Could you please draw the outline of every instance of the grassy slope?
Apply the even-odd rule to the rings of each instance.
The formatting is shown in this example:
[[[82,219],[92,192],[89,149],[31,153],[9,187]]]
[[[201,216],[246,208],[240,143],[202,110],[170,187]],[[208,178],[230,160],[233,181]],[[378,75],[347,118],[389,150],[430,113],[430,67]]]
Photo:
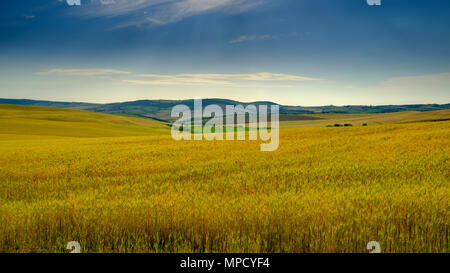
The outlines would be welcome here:
[[[7,135],[12,134],[22,138],[39,135],[44,136],[96,137],[127,136],[152,135],[155,134],[169,134],[169,127],[163,123],[154,120],[123,115],[114,115],[97,113],[68,109],[48,107],[5,105],[0,104],[0,139],[8,139]],[[308,120],[281,121],[281,128],[312,127],[322,127],[330,124],[339,123],[351,123],[354,125],[360,125],[363,123],[373,124],[394,123],[446,119],[450,118],[450,110],[440,110],[442,111],[420,112],[416,112],[412,111],[381,114],[324,114],[298,115],[304,118],[312,118]],[[287,115],[291,118],[296,117],[296,115]]]
[[[118,103],[102,104],[94,104],[74,102],[61,102],[15,99],[0,99],[0,104],[11,104],[35,106],[58,107],[92,111],[95,112],[115,114],[129,114],[156,118],[161,120],[174,121],[170,114],[172,109],[175,105],[182,104],[188,105],[192,110],[193,106],[193,100],[141,100]],[[343,113],[382,113],[406,111],[432,111],[450,109],[450,104],[436,105],[438,104],[428,104],[424,105],[395,105],[373,106],[361,106],[356,105],[350,106],[322,106],[314,107],[286,106],[280,105],[280,113],[285,114]],[[213,98],[211,99],[203,99],[203,107],[213,104],[221,106],[224,110],[224,105],[248,105],[248,103],[224,99]],[[255,105],[266,104],[275,104],[272,102],[264,102],[263,101],[250,103]]]
[[[153,120],[140,118],[111,115],[68,109],[45,107],[24,106],[10,105],[0,105],[0,134],[6,135],[10,134],[26,136],[34,136],[38,135],[45,136],[97,137],[124,136],[133,136],[165,133],[170,128],[161,123]],[[4,135],[1,139],[6,137]]]
[[[319,118],[318,120],[285,121],[282,121],[280,125],[283,128],[308,127],[322,127],[328,125],[349,123],[355,125],[359,125],[366,123],[370,125],[373,124],[398,123],[409,122],[428,121],[433,120],[450,119],[450,110],[440,110],[438,111],[423,112],[413,111],[397,112],[393,113],[371,114],[319,114],[303,115],[308,117]]]
[[[0,144],[0,251],[17,252],[65,252],[67,242],[76,240],[81,243],[83,252],[123,251],[182,252],[226,251],[231,252],[364,252],[368,241],[379,240],[383,252],[448,252],[450,235],[448,204],[450,200],[449,174],[450,121],[407,124],[389,124],[365,127],[343,128],[293,128],[280,130],[280,149],[271,153],[261,153],[258,141],[190,141],[174,142],[165,126],[154,121],[60,109],[7,107],[1,106],[0,129],[4,137]],[[397,113],[384,118],[377,118],[374,122],[421,120],[446,116],[442,113],[423,115]],[[44,134],[46,138],[17,139],[18,134]],[[96,138],[47,138],[48,136],[103,136]],[[332,118],[341,121],[348,116],[336,116]],[[137,135],[129,137],[103,137]]]

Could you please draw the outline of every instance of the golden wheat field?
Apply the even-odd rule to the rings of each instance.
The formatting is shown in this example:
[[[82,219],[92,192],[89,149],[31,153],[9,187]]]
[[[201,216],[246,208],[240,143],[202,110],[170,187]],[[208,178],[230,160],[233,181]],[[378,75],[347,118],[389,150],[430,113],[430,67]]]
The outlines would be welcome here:
[[[52,108],[0,106],[0,252],[68,252],[65,247],[69,241],[79,241],[83,252],[365,252],[368,241],[379,241],[383,252],[450,252],[450,121],[370,124],[366,127],[360,126],[337,128],[295,126],[291,123],[280,129],[280,146],[276,152],[261,152],[259,141],[173,141],[170,135],[170,126],[149,120]],[[448,116],[449,111],[439,114]]]

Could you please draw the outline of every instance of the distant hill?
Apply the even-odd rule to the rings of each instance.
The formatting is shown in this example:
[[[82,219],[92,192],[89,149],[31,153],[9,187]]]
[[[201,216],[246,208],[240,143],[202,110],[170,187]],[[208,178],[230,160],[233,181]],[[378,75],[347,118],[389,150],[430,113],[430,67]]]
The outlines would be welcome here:
[[[173,120],[171,117],[171,112],[173,107],[180,104],[183,104],[194,110],[194,99],[189,100],[142,100],[129,102],[117,103],[90,106],[83,108],[86,110],[104,113],[115,114],[129,114],[143,117],[147,117],[163,121],[169,121]],[[261,105],[276,105],[272,102],[256,102],[246,103],[232,100],[222,99],[202,99],[203,108],[209,105],[217,105],[224,109],[226,105],[236,105],[240,104],[246,107],[248,104]]]
[[[24,138],[31,139],[37,136],[56,137],[105,137],[166,135],[170,134],[170,128],[169,124],[146,118],[138,118],[125,114],[117,115],[91,112],[65,108],[45,107],[0,104],[0,140],[13,134],[15,139],[20,139]],[[371,125],[390,123],[429,122],[447,122],[450,118],[450,110],[442,110],[429,112],[407,111],[390,113],[340,114],[312,114],[308,115],[282,114],[280,118],[282,128],[295,128],[324,127],[335,124],[351,124],[355,126],[360,126],[364,123]]]
[[[419,104],[415,105],[393,105],[371,106],[358,105],[338,106],[333,106],[305,107],[300,107],[298,109],[306,110],[310,110],[316,113],[351,113],[355,114],[362,113],[386,113],[406,111],[419,111],[423,112],[428,111],[432,111],[450,109],[450,104],[441,104],[443,105],[435,104]],[[293,110],[299,107],[292,107],[286,106],[289,110]]]
[[[15,105],[34,106],[52,107],[65,108],[71,108],[75,109],[94,105],[96,104],[77,102],[61,102],[49,101],[39,100],[17,99],[1,99],[0,97],[0,104],[11,104]]]
[[[0,99],[0,104],[9,104],[35,106],[41,106],[80,109],[95,112],[136,116],[150,118],[162,121],[172,121],[171,115],[171,111],[173,107],[179,104],[183,104],[188,106],[193,110],[194,104],[194,99],[184,100],[142,100],[127,102],[103,104],[96,104],[77,102],[58,102],[20,99]],[[420,104],[416,105],[395,105],[373,106],[354,105],[344,106],[325,106],[309,107],[280,105],[280,114],[285,115],[319,114],[324,113],[349,114],[388,113],[406,111],[432,111],[450,109],[450,104]],[[259,105],[263,104],[268,105],[273,105],[277,103],[268,101],[250,102],[248,103],[225,99],[203,99],[203,107],[213,104],[218,105],[224,109],[225,105],[235,105],[240,104],[244,106],[251,104]]]
[[[302,128],[332,126],[336,124],[350,124],[356,126],[360,126],[364,124],[370,125],[387,124],[412,123],[417,122],[446,122],[450,120],[450,109],[445,110],[431,111],[405,111],[386,113],[362,113],[354,114],[326,113],[307,115],[305,116],[316,119],[292,120],[285,119],[281,126],[284,128],[293,128],[304,127]],[[301,116],[300,114],[295,116]]]
[[[4,135],[29,136],[42,136],[99,137],[122,136],[136,136],[160,134],[166,134],[170,128],[163,123],[148,119],[137,118],[75,110],[51,107],[44,107],[13,105],[0,104],[0,136]]]

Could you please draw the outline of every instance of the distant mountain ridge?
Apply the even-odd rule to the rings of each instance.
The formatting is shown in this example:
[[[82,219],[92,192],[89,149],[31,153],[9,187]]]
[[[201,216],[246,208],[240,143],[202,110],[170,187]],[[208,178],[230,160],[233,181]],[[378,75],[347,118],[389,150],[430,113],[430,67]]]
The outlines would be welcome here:
[[[74,102],[60,102],[41,100],[19,99],[1,99],[0,97],[0,104],[12,104],[16,105],[33,106],[53,107],[66,108],[74,108],[74,109],[82,107],[90,106],[95,104],[90,103]]]
[[[9,104],[33,106],[40,106],[66,108],[85,110],[95,112],[136,116],[150,118],[163,121],[172,121],[171,114],[171,109],[178,104],[182,104],[186,105],[192,109],[194,108],[194,99],[184,100],[141,100],[126,102],[101,104],[77,102],[60,102],[40,100],[16,99],[0,99],[0,104]],[[450,104],[418,104],[416,105],[394,105],[372,106],[357,105],[341,106],[323,106],[309,107],[280,105],[280,114],[285,115],[313,114],[320,113],[385,113],[405,111],[430,111],[450,109]],[[240,104],[244,106],[251,104],[258,105],[276,105],[276,103],[268,101],[246,102],[241,102],[233,100],[213,98],[211,99],[202,99],[203,107],[214,104],[218,105],[224,109],[226,105],[236,105]]]

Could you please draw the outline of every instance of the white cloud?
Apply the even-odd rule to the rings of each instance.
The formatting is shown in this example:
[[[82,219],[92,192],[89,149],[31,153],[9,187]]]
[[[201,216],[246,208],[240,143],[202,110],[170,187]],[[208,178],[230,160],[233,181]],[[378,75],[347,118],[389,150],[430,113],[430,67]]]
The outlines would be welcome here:
[[[381,88],[394,89],[409,90],[413,90],[420,89],[426,91],[429,87],[433,87],[435,89],[442,89],[450,91],[450,73],[442,73],[436,74],[403,77],[398,77],[392,78],[382,82],[380,82]]]
[[[207,84],[222,85],[226,85],[228,86],[233,85],[237,82],[248,81],[256,82],[273,81],[315,81],[319,79],[300,76],[296,75],[282,74],[263,72],[250,74],[177,74],[173,75],[155,74],[142,74],[137,76],[144,78],[149,78],[149,80],[122,80],[125,82],[140,85],[203,85]]]
[[[270,35],[266,34],[264,35],[243,35],[238,38],[234,40],[229,41],[230,44],[246,42],[247,41],[265,40],[270,39],[274,39],[274,37]]]
[[[263,72],[258,73],[248,74],[223,74],[201,73],[193,74],[189,73],[179,74],[140,74],[135,76],[143,79],[123,79],[122,82],[135,84],[138,85],[210,85],[233,86],[238,86],[238,84],[245,82],[288,82],[311,81],[316,81],[320,79],[295,75]],[[54,75],[77,76],[109,76],[128,75],[133,73],[128,71],[109,69],[103,69],[99,68],[97,69],[53,69],[46,71],[36,72],[37,75]],[[112,80],[116,79],[118,78],[112,77],[107,77]]]
[[[433,103],[437,101],[446,101],[446,103],[450,103],[450,72],[445,73],[400,77],[395,77],[379,83],[379,85],[368,89],[368,91],[379,96],[385,95],[388,98],[401,98],[409,103]]]
[[[130,74],[130,72],[126,71],[117,70],[109,69],[51,69],[51,70],[35,73],[38,75],[42,75],[59,74],[71,76],[98,76],[102,75],[123,74]]]
[[[176,22],[195,15],[211,12],[234,13],[241,13],[260,5],[266,0],[91,0],[84,12],[84,16],[95,18],[101,17],[114,18],[120,18],[121,22],[114,28],[121,28],[133,26],[148,26],[163,25]]]
[[[440,103],[450,103],[450,72],[445,73],[398,77],[390,78],[375,85],[362,87],[352,86],[352,88],[338,89],[342,98],[334,98],[334,104],[371,104],[375,105],[398,104],[417,104]]]

